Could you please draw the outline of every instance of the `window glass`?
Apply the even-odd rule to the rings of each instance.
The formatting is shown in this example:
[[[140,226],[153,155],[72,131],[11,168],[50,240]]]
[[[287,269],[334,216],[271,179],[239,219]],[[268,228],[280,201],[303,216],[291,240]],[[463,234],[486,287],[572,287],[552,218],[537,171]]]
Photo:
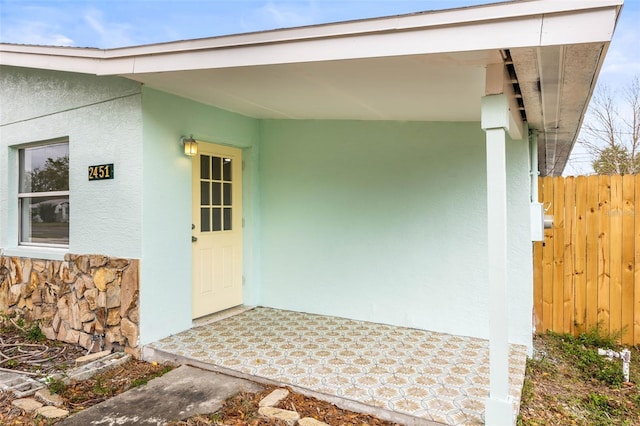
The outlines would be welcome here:
[[[232,205],[232,192],[231,183],[224,183],[224,206],[228,206]]]
[[[214,205],[218,205],[218,207],[221,203],[221,183],[214,182],[212,185],[213,185],[213,193],[212,204]]]
[[[20,213],[20,244],[39,245],[69,246],[69,227],[70,215],[69,192],[69,163],[68,142],[19,149],[19,188],[18,201]]]
[[[232,179],[232,159],[230,158],[224,158],[223,161],[223,180],[227,181],[231,181]]]
[[[221,168],[220,161],[221,163],[221,158],[217,157],[212,157],[212,164],[211,162],[212,168],[212,179],[216,180],[220,180],[221,178]]]
[[[223,229],[226,230],[231,230],[232,228],[232,209],[230,208],[226,208],[224,209],[223,218]]]
[[[201,208],[201,231],[203,232],[207,232],[211,230],[210,223],[210,208]]]
[[[48,145],[22,149],[19,151],[20,163],[20,177],[19,192],[24,193],[62,191],[69,191],[69,178],[68,171],[69,167],[68,144],[64,144]]]
[[[201,182],[201,205],[208,206],[210,203],[210,183],[208,182]]]
[[[209,174],[209,167],[210,157],[203,154],[200,158],[201,164],[200,162],[201,169],[201,173],[200,177],[203,179],[209,179],[210,175]]]
[[[213,226],[212,230],[214,231],[218,231],[222,230],[221,221],[221,209],[219,208],[213,208]]]
[[[20,200],[21,214],[21,228],[22,242],[37,244],[69,245],[69,198],[68,197],[25,197]]]

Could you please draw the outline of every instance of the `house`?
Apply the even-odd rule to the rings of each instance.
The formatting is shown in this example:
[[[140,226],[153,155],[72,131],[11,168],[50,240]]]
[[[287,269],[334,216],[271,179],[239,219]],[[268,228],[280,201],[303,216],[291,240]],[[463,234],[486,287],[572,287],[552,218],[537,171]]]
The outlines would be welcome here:
[[[316,313],[491,339],[491,394],[487,401],[487,423],[500,424],[512,414],[506,390],[508,342],[532,346],[532,241],[542,235],[542,209],[537,203],[536,175],[560,174],[568,159],[618,18],[623,0],[572,2],[530,0],[331,24],[106,50],[0,44],[0,311],[21,310],[44,320],[43,329],[49,336],[89,345],[96,334],[136,355],[148,343],[191,327],[193,319],[242,304]],[[34,207],[49,199],[69,208],[68,224],[55,221],[35,220]],[[48,168],[67,177],[36,188],[32,175]]]

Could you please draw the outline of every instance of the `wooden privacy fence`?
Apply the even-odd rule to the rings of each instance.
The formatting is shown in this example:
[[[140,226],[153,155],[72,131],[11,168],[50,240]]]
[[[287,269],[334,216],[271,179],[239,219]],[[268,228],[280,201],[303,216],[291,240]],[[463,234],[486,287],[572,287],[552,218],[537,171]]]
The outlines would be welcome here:
[[[549,330],[576,334],[599,325],[610,332],[623,331],[622,340],[624,344],[635,345],[640,343],[640,175],[612,176],[549,177],[539,178],[539,195],[547,214],[554,216],[553,229],[545,229],[545,242],[534,242],[534,313],[537,332]]]

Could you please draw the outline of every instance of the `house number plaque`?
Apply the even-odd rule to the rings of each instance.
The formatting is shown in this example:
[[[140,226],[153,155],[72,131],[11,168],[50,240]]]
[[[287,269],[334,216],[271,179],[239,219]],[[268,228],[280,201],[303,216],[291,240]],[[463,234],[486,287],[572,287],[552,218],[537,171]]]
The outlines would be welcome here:
[[[114,179],[114,164],[103,164],[101,165],[93,165],[88,167],[88,180],[90,181],[97,180]]]

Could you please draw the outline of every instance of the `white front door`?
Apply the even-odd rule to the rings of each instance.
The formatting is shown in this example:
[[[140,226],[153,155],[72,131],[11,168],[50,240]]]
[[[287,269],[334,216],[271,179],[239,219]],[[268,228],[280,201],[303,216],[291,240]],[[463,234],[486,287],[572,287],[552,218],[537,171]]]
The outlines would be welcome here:
[[[240,149],[198,142],[198,154],[193,157],[192,186],[192,257],[193,267],[192,298],[192,318],[196,318],[242,304],[242,153]]]

